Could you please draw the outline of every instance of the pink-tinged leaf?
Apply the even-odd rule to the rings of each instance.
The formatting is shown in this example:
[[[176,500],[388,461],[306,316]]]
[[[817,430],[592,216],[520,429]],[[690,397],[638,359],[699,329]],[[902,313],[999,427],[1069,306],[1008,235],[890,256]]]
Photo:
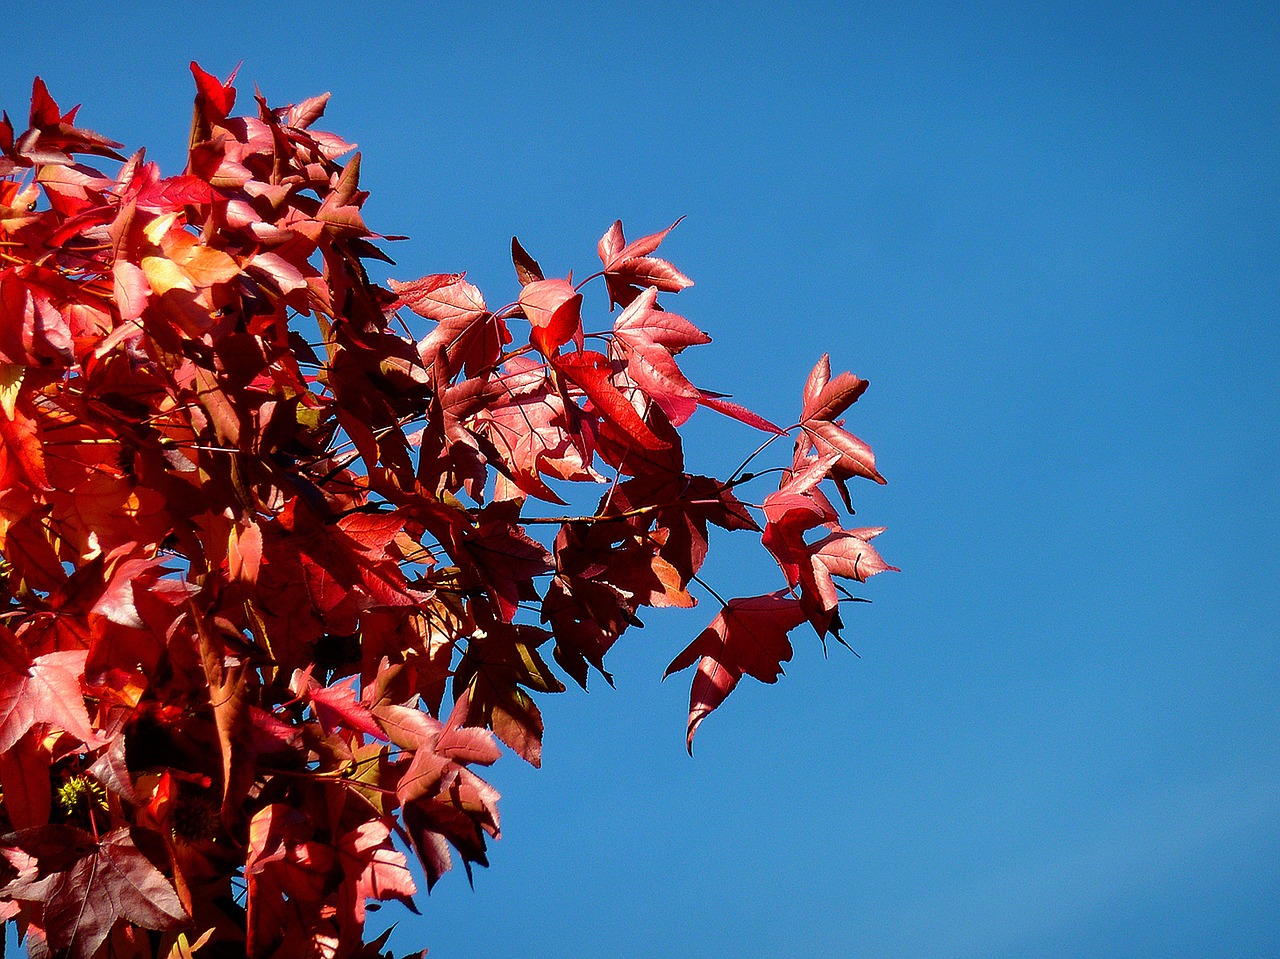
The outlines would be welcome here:
[[[761,431],[778,435],[787,435],[786,431],[765,418],[742,406],[705,391],[700,391],[699,404],[722,414],[730,417]]]
[[[882,486],[888,481],[876,470],[874,454],[868,444],[831,421],[817,420],[806,424],[804,428],[819,453],[824,456],[833,451],[840,453],[840,458],[832,469],[832,475],[836,478],[859,476],[871,479]]]
[[[683,215],[669,227],[661,231],[643,237],[626,244],[624,238],[622,221],[617,219],[598,243],[598,252],[606,271],[611,271],[624,261],[632,258],[646,256],[656,250],[665,238],[684,218]]]
[[[292,292],[308,289],[308,279],[297,266],[276,253],[264,252],[255,255],[247,261],[246,268],[252,274],[269,279],[276,289],[286,295]]]
[[[522,288],[519,299],[521,308],[533,327],[530,340],[543,355],[550,356],[571,339],[582,339],[581,317],[582,295],[574,291],[571,283],[565,279],[533,281]]]
[[[297,104],[289,107],[284,112],[283,123],[296,129],[306,129],[323,115],[331,94],[326,93],[308,98]]]
[[[806,619],[798,601],[780,592],[762,596],[733,599],[720,611],[710,625],[668,665],[665,676],[679,671],[698,661],[699,665],[692,685],[686,743],[691,754],[693,737],[702,721],[723,702],[736,686],[744,673],[766,683],[775,683],[782,670],[782,663],[789,661],[793,651],[786,634]]]
[[[839,462],[842,455],[838,450],[828,450],[819,455],[800,459],[788,470],[784,471],[783,478],[779,485],[778,494],[789,494],[793,496],[801,496],[815,491],[823,479],[827,478],[834,466]],[[836,518],[833,510],[831,520]],[[821,502],[826,502],[824,497]]]
[[[814,420],[833,420],[842,413],[865,392],[870,383],[846,371],[827,383],[812,397],[806,397],[802,415],[802,422]]]
[[[681,316],[656,309],[657,288],[650,287],[626,307],[614,325],[615,346],[625,357],[630,377],[639,388],[659,405],[675,427],[683,425],[697,408],[701,393],[688,381],[672,357],[688,346],[710,342],[710,338]]]
[[[496,743],[493,733],[484,728],[462,725],[470,709],[471,689],[465,685],[458,695],[448,721],[435,746],[436,753],[458,763],[490,765],[502,756]]]
[[[112,268],[115,300],[119,308],[122,320],[129,322],[137,320],[141,315],[151,294],[151,288],[145,272],[131,260],[117,259]]]
[[[469,375],[474,375],[496,364],[511,336],[505,324],[488,311],[482,293],[464,278],[464,274],[436,274],[406,283],[390,280],[389,285],[399,298],[394,306],[406,306],[418,315],[437,321],[437,326],[418,343],[418,352],[425,367],[432,368],[440,354],[446,356],[448,375],[464,368]]]
[[[868,540],[883,530],[868,528],[855,531],[837,530],[815,544],[807,545],[801,540],[794,544],[795,570],[788,570],[788,580],[793,586],[800,585],[801,603],[810,622],[821,637],[825,635],[833,627],[838,635],[840,624],[837,610],[841,596],[832,577],[841,576],[862,582],[880,572],[898,569],[885,563]]]
[[[697,388],[690,383],[679,368],[674,358],[664,347],[648,342],[625,346],[627,371],[635,385],[661,408],[675,428],[683,425],[697,408],[700,394]]]
[[[612,273],[641,288],[652,286],[664,292],[676,292],[693,286],[694,282],[668,261],[660,258],[650,257],[637,257],[622,261]]]
[[[830,573],[864,582],[873,575],[885,571],[901,571],[886,563],[869,541],[884,531],[883,527],[836,531],[810,547],[813,555]]]
[[[453,318],[459,313],[467,314],[482,313],[486,311],[482,295],[473,285],[464,281],[465,273],[429,275],[413,281],[403,282],[392,279],[387,282],[390,288],[399,298],[393,306],[406,306],[423,317],[439,321]]]
[[[803,392],[804,408],[809,408],[813,403],[826,385],[830,378],[830,358],[829,354],[824,353],[809,374]]]
[[[214,192],[208,182],[198,177],[187,175],[180,175],[150,183],[139,191],[136,200],[137,207],[163,212],[181,209],[187,205],[201,205],[211,203],[214,198]]]
[[[352,730],[366,733],[380,740],[387,740],[388,736],[378,724],[373,714],[367,706],[357,700],[355,685],[358,680],[355,676],[326,687],[315,680],[308,671],[296,669],[289,688],[302,700],[310,704],[326,734],[331,734],[340,726]]]
[[[598,254],[606,270],[610,263],[614,261],[625,246],[625,241],[622,220],[616,220],[598,242]]]
[[[56,651],[28,660],[25,650],[6,629],[0,633],[0,752],[9,750],[34,724],[45,723],[67,732],[89,745],[96,745],[99,741],[85,707],[81,683],[88,649]]]
[[[656,308],[657,287],[649,287],[624,310],[614,322],[614,333],[617,338],[630,345],[650,343],[659,345],[676,355],[688,346],[711,343],[711,337],[699,329],[682,316]]]
[[[693,285],[692,281],[667,261],[649,256],[676,224],[658,233],[649,235],[629,244],[625,243],[621,221],[616,221],[599,242],[598,251],[602,261],[611,304],[629,305],[644,288],[652,286],[664,291],[675,292]]]
[[[346,874],[354,883],[352,908],[354,921],[358,924],[364,923],[366,911],[365,900],[372,899],[378,901],[396,899],[416,913],[412,898],[417,891],[403,854],[394,849],[390,841],[391,829],[383,822],[375,820],[362,823],[355,829],[340,837],[336,845]]]
[[[101,843],[88,846],[69,868],[56,873],[49,887],[44,919],[50,946],[71,959],[88,959],[96,953],[117,922],[123,921],[143,928],[161,931],[174,930],[186,924],[189,919],[172,885],[135,846],[127,828],[120,828],[102,837]]]

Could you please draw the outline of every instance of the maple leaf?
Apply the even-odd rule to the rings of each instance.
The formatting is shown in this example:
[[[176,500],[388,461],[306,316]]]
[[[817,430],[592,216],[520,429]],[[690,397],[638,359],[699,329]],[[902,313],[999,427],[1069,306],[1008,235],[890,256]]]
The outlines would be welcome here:
[[[709,549],[708,522],[727,530],[759,530],[758,525],[731,490],[713,478],[682,473],[653,473],[639,475],[618,485],[601,507],[624,516],[631,511],[637,514],[633,521],[647,528],[650,522],[666,534],[659,551],[680,573],[682,583],[686,584],[701,567]]]
[[[888,565],[870,543],[871,539],[883,532],[885,528],[860,528],[852,530],[838,530],[807,547],[810,561],[809,573],[812,578],[813,589],[822,600],[825,609],[834,609],[838,598],[831,576],[836,575],[862,582],[883,571],[899,571],[897,567]]]
[[[225,81],[218,81],[216,77],[203,70],[196,62],[192,60],[190,68],[196,82],[198,94],[197,103],[214,111],[222,117],[226,117],[234,107],[236,93],[233,82],[239,67],[231,73]]]
[[[309,703],[315,712],[317,719],[326,733],[331,733],[340,726],[386,740],[387,735],[378,724],[367,706],[358,701],[355,688],[358,678],[354,676],[329,686],[318,683],[307,670],[295,670],[289,687],[300,700]]]
[[[355,923],[363,924],[365,917],[365,900],[370,899],[381,900],[396,899],[417,913],[412,897],[417,891],[404,856],[390,844],[391,829],[381,821],[364,822],[338,839],[336,846],[350,890],[348,894],[350,902],[347,906]]]
[[[808,551],[803,537],[807,531],[820,525],[838,529],[838,514],[819,487],[839,458],[837,453],[831,452],[825,456],[813,458],[786,472],[778,490],[766,497],[763,504],[766,521],[762,541],[785,572],[791,585],[795,585],[798,575],[798,557]]]
[[[553,367],[583,390],[600,416],[624,435],[632,444],[649,451],[670,449],[671,443],[658,436],[653,427],[644,421],[631,402],[612,381],[614,371],[607,357],[595,351],[581,351],[553,357]]]
[[[646,288],[651,286],[663,291],[674,292],[693,286],[693,282],[666,260],[650,256],[680,220],[664,230],[627,243],[624,236],[622,222],[618,219],[598,242],[598,251],[612,304],[627,306]]]
[[[533,578],[552,571],[551,556],[543,545],[534,540],[514,521],[518,509],[513,503],[493,503],[483,509],[475,527],[470,529],[462,545],[462,555],[474,565],[477,581],[488,585],[502,618],[511,621],[522,598],[537,598],[532,583]]]
[[[796,463],[812,448],[821,456],[838,454],[829,474],[836,483],[846,507],[853,512],[845,481],[855,476],[862,476],[883,485],[887,480],[876,470],[874,453],[865,442],[842,428],[843,421],[834,420],[864,393],[869,383],[847,372],[831,380],[829,354],[824,354],[810,373],[804,391],[804,403],[800,424],[802,432],[795,449]]]
[[[522,288],[519,299],[519,305],[532,326],[530,341],[543,355],[549,357],[557,353],[564,344],[573,339],[581,350],[583,339],[581,312],[582,295],[575,291],[568,279],[534,280]]]
[[[404,821],[426,873],[429,889],[452,864],[447,844],[452,844],[461,854],[469,876],[471,863],[487,864],[484,834],[498,837],[498,792],[463,765],[469,763],[490,764],[500,757],[490,731],[461,725],[470,708],[465,694],[456,701],[447,725],[418,711],[394,706],[378,706],[379,714],[414,756],[396,786],[396,796],[402,806]]]
[[[549,632],[526,624],[512,624],[494,621],[474,633],[454,678],[454,699],[465,703],[464,723],[491,728],[498,738],[533,766],[540,767],[543,729],[542,715],[533,700],[520,686],[545,693],[562,691],[566,688],[552,673],[536,649],[552,637]]]
[[[12,834],[6,840],[36,858],[36,876],[21,876],[4,890],[9,897],[39,903],[42,913],[42,924],[50,949],[70,959],[91,959],[119,922],[128,922],[146,929],[165,931],[177,929],[190,921],[173,887],[134,844],[127,828],[114,829],[97,841],[85,831],[67,825],[49,825]]]
[[[0,753],[9,750],[30,728],[39,723],[46,723],[71,734],[88,745],[97,745],[98,737],[91,724],[84,702],[81,680],[88,651],[83,649],[52,652],[29,660],[24,648],[7,628],[0,626]]]
[[[493,378],[487,404],[475,413],[469,426],[490,443],[495,465],[507,471],[522,492],[553,502],[563,503],[563,499],[542,481],[540,473],[563,480],[603,482],[603,478],[589,466],[594,443],[592,435],[580,427],[576,439],[569,434],[570,417],[564,400],[553,384],[544,365],[517,356],[507,363],[503,374]]]
[[[52,793],[50,778],[51,754],[43,745],[44,737],[39,730],[32,729],[19,738],[12,748],[0,752],[0,784],[3,788],[4,810],[12,827],[19,830],[48,824],[50,816]]]
[[[702,721],[726,699],[745,673],[765,683],[775,683],[782,670],[782,664],[790,659],[793,650],[786,634],[806,619],[798,601],[780,593],[730,600],[707,627],[668,666],[663,678],[698,662],[698,669],[692,684],[686,743],[691,755],[693,738]]]
[[[614,323],[615,343],[620,344],[627,363],[628,372],[637,385],[663,409],[674,426],[680,426],[689,418],[702,400],[701,391],[691,384],[677,366],[673,357],[689,346],[711,342],[711,338],[680,316],[656,308],[657,287],[651,286],[628,305]]]
[[[389,280],[390,288],[398,294],[397,305],[404,305],[420,316],[436,321],[437,326],[416,345],[424,367],[431,369],[443,354],[449,373],[461,370],[472,376],[496,364],[511,336],[504,322],[488,311],[483,296],[476,287],[464,279],[465,274],[436,274],[406,283]]]

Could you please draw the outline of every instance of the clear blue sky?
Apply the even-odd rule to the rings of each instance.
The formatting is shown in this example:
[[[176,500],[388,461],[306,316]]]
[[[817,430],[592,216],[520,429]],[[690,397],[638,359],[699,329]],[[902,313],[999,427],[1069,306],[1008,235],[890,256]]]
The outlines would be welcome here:
[[[797,656],[776,688],[748,681],[701,729],[694,760],[682,748],[688,675],[659,684],[662,668],[713,613],[654,615],[613,654],[617,690],[572,691],[544,705],[550,728],[541,772],[509,756],[491,771],[502,798],[504,835],[472,891],[459,872],[402,922],[395,944],[431,946],[431,956],[969,959],[1280,956],[1280,310],[1280,17],[1274,4],[813,4],[424,4],[312,2],[22,6],[10,19],[0,104],[23,119],[33,73],[42,75],[61,103],[85,102],[81,121],[178,170],[190,120],[190,58],[222,76],[241,60],[242,105],[257,82],[274,104],[332,90],[327,127],[361,143],[372,228],[413,238],[394,247],[396,279],[464,268],[496,303],[515,296],[507,249],[512,233],[553,273],[593,270],[595,241],[616,216],[640,233],[688,216],[663,248],[698,284],[676,302],[717,341],[689,363],[699,381],[789,423],[804,374],[822,352],[873,382],[849,422],[876,450],[889,486],[855,488],[860,522],[888,526],[881,551],[905,572],[877,577],[847,616],[861,659],[797,633]],[[723,594],[774,589],[776,570],[732,541],[707,575]],[[701,414],[691,423],[709,469],[730,470],[754,438]]]

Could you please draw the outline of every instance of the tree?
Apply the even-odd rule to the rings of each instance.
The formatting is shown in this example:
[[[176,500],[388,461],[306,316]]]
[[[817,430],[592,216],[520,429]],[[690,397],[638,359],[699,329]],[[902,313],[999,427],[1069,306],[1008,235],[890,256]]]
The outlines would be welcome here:
[[[840,638],[840,577],[859,581],[888,568],[870,542],[880,529],[846,529],[822,487],[830,480],[849,506],[848,479],[882,480],[870,449],[838,419],[868,385],[820,360],[804,386],[799,421],[787,431],[686,379],[675,357],[710,338],[657,300],[692,283],[657,251],[671,228],[628,242],[618,221],[598,241],[601,268],[585,281],[551,277],[512,239],[518,298],[496,311],[462,274],[437,274],[383,288],[371,282],[364,261],[387,259],[361,217],[360,158],[340,137],[313,129],[327,98],[233,117],[236,90],[192,64],[197,90],[187,170],[175,177],[75,122],[36,79],[27,131],[0,121],[0,774],[0,915],[16,922],[32,957],[379,956],[385,941],[363,942],[366,902],[415,896],[405,848],[419,858],[429,890],[457,857],[469,873],[499,832],[498,793],[476,773],[508,749],[538,766],[544,725],[533,694],[563,691],[562,675],[583,686],[643,607],[689,607],[713,526],[758,536],[784,574],[777,593],[727,601],[667,672],[695,665],[686,742],[745,674],[774,683],[800,624]],[[679,429],[700,407],[741,420],[767,437],[726,480],[686,472]],[[777,487],[756,508],[738,497],[757,453],[792,433],[796,440]],[[603,495],[586,514],[550,515],[572,484],[597,484]],[[584,286],[600,279],[612,319],[584,325]],[[77,155],[119,161],[114,176],[84,164]]]

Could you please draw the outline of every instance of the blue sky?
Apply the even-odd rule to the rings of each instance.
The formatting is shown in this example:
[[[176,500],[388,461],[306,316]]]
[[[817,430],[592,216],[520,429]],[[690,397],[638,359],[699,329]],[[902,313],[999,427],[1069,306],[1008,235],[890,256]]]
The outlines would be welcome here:
[[[596,238],[619,216],[633,235],[685,220],[662,248],[698,284],[672,305],[716,338],[687,364],[698,382],[790,423],[805,374],[820,354],[872,381],[848,425],[873,445],[889,486],[854,488],[860,523],[890,527],[877,545],[904,572],[877,577],[847,616],[857,657],[796,632],[797,655],[776,688],[747,682],[701,729],[692,761],[683,750],[688,674],[659,684],[663,666],[714,613],[710,598],[690,614],[653,615],[612,654],[616,684],[547,700],[548,739],[540,772],[509,756],[491,771],[502,798],[504,835],[471,891],[461,874],[443,880],[415,918],[387,908],[401,950],[428,944],[432,956],[637,957],[1259,957],[1280,955],[1280,552],[1280,332],[1280,140],[1280,13],[1268,4],[811,4],[495,4],[315,3],[80,5],[21,17],[0,78],[0,106],[21,119],[37,72],[62,104],[84,101],[81,122],[179,170],[190,118],[190,59],[223,76],[239,61],[242,105],[257,83],[274,104],[333,91],[325,126],[361,143],[372,228],[413,238],[392,248],[396,279],[464,269],[495,303],[515,297],[507,244],[514,233],[550,273],[591,272]],[[776,568],[728,539],[706,576],[726,596],[777,588]],[[701,412],[690,425],[703,469],[729,472],[755,438]]]

